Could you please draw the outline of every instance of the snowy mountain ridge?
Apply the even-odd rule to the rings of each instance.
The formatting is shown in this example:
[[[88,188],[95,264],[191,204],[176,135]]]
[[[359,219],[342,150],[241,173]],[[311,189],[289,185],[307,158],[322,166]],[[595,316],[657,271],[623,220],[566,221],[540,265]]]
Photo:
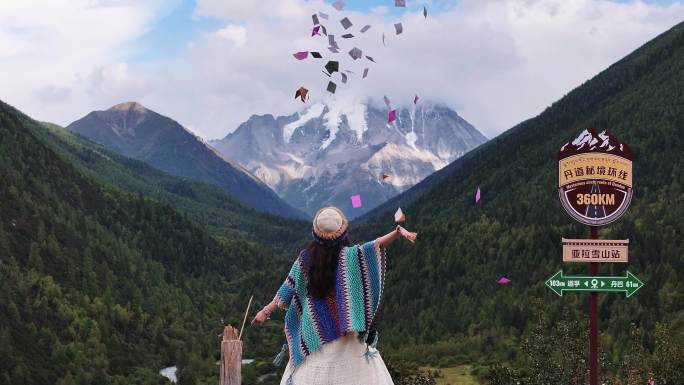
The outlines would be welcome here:
[[[397,120],[392,124],[388,123],[388,108],[365,103],[331,105],[320,103],[312,104],[300,112],[288,116],[254,115],[224,138],[210,143],[226,156],[238,162],[272,188],[290,204],[311,214],[324,205],[336,205],[355,217],[414,185],[433,172],[442,168],[471,149],[486,141],[485,137],[449,107],[437,103],[421,102],[417,106],[397,109]],[[356,194],[362,195],[363,208],[353,210],[348,196]],[[390,176],[383,179],[383,173]]]

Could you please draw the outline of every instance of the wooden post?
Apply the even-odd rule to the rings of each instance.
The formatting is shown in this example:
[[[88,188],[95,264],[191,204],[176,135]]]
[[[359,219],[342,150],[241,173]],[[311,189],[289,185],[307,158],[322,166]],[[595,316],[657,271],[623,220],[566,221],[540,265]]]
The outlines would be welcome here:
[[[238,334],[237,329],[229,325],[224,328],[221,346],[220,377],[219,385],[241,385],[241,374],[242,352],[242,341],[238,340]]]

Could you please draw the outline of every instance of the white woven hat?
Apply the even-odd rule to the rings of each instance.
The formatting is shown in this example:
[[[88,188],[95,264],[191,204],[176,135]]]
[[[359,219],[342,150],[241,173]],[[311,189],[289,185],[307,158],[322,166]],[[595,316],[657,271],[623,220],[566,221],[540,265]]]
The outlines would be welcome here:
[[[316,214],[313,221],[313,230],[315,235],[320,238],[326,240],[333,240],[339,238],[347,231],[348,225],[347,219],[341,210],[335,207],[326,207],[319,210]]]

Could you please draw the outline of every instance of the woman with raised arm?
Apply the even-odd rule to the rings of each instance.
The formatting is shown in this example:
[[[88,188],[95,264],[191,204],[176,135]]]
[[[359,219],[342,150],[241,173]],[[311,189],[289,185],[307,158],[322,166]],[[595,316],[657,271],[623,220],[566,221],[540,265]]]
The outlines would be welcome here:
[[[318,211],[313,221],[312,240],[306,249],[302,250],[273,300],[260,311],[252,321],[253,325],[263,324],[277,308],[286,309],[285,322],[285,333],[289,350],[289,361],[280,385],[387,385],[393,383],[388,371],[379,353],[374,347],[377,340],[374,325],[383,290],[385,267],[385,248],[400,236],[414,242],[417,235],[398,225],[392,232],[365,244],[352,246],[348,236],[348,222],[342,211],[334,207],[327,207]]]

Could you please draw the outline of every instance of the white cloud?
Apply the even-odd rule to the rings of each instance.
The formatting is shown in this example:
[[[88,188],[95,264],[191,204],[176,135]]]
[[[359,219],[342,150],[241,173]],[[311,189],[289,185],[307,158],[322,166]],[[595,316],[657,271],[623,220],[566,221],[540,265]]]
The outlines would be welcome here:
[[[0,11],[0,97],[38,119],[52,120],[64,124],[92,109],[103,107],[102,103],[112,103],[127,95],[130,89],[139,89],[140,81],[131,82],[128,66],[124,63],[130,52],[129,44],[146,32],[164,4],[166,0],[152,0],[143,2],[131,0],[2,0]]]
[[[227,40],[233,42],[237,46],[241,46],[245,44],[247,40],[247,32],[245,28],[241,26],[231,24],[226,26],[225,28],[220,29],[215,33],[219,36]]]
[[[152,23],[161,3],[113,2],[91,9],[93,2],[61,0],[61,6],[48,9],[40,0],[11,1],[10,11],[0,6],[0,81],[3,85],[1,97],[39,118],[66,124],[93,109],[102,109],[121,101],[136,100],[195,129],[206,138],[222,137],[253,114],[288,114],[302,107],[301,102],[294,100],[294,91],[303,84],[311,90],[311,104],[317,101],[347,103],[388,95],[393,101],[409,104],[416,92],[424,100],[444,101],[490,137],[537,113],[572,89],[684,18],[684,4],[663,6],[636,1],[616,2],[604,0],[463,0],[448,9],[441,0],[433,0],[427,21],[421,16],[422,7],[411,8],[403,15],[404,33],[396,37],[393,32],[395,9],[379,8],[367,13],[347,12],[341,14],[319,0],[198,0],[194,17],[222,19],[224,25],[199,36],[195,41],[177,43],[185,48],[176,59],[125,65],[131,54],[127,49]],[[312,14],[320,10],[330,14],[330,20],[324,21],[343,49],[339,55],[342,66],[356,72],[346,85],[338,84],[338,93],[333,96],[325,91],[328,79],[321,71],[326,59],[294,60],[292,53],[302,50],[318,50],[327,58],[326,37],[310,37]],[[354,40],[341,39],[339,19],[346,16],[353,21]],[[352,61],[346,53],[356,45],[378,62]],[[69,22],[48,20],[50,12],[57,12]],[[361,81],[360,76],[365,66],[371,67],[369,77]],[[364,35],[357,32],[365,23],[374,26]],[[381,33],[387,33],[387,47],[382,46]],[[121,23],[105,23],[116,18]],[[69,102],[54,102],[63,97]]]
[[[220,137],[235,128],[252,114],[286,114],[302,106],[293,100],[294,91],[302,84],[311,89],[311,101],[354,101],[369,98],[380,100],[385,93],[394,101],[410,102],[415,92],[425,100],[444,101],[491,137],[521,121],[533,116],[572,89],[684,18],[684,5],[659,6],[638,1],[623,3],[600,0],[543,0],[495,1],[465,0],[443,12],[431,12],[426,21],[421,14],[422,7],[413,9],[402,17],[405,33],[394,36],[392,24],[396,21],[381,7],[370,13],[346,12],[341,14],[319,1],[251,1],[199,0],[195,15],[225,19],[229,24],[238,21],[248,30],[249,40],[238,49],[227,49],[226,44],[210,39],[199,40],[179,65],[194,68],[193,93],[203,102],[195,104],[178,101],[170,111],[178,112],[182,121],[192,122],[207,137]],[[331,97],[325,90],[328,80],[321,72],[325,60],[295,61],[290,54],[302,50],[319,50],[327,57],[326,38],[310,38],[311,14],[319,11],[328,12],[332,18],[325,23],[343,48],[340,61],[358,74],[346,85],[338,84],[338,93]],[[346,52],[356,44],[379,63],[352,62]],[[340,38],[341,28],[338,21],[344,14],[354,22],[353,33],[358,36],[351,41]],[[357,31],[366,23],[373,26],[365,35],[359,35]],[[362,81],[359,76],[365,66],[370,67],[370,76]],[[388,46],[383,48],[380,36],[385,31]],[[186,73],[178,70],[174,76],[183,77]]]
[[[199,17],[210,17],[228,20],[238,20],[260,18],[269,18],[273,17],[284,18],[294,18],[306,16],[306,8],[302,0],[261,0],[257,1],[253,0],[197,0],[195,15]]]

